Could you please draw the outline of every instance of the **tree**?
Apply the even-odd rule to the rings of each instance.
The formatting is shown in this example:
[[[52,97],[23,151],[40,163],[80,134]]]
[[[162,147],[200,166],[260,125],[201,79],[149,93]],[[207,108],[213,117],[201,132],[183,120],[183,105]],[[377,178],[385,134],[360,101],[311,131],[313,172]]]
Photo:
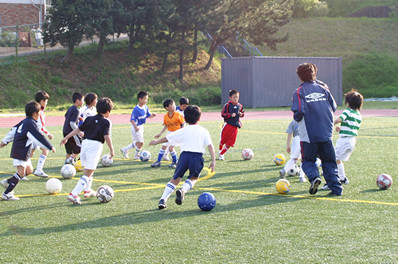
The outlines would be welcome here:
[[[67,48],[67,53],[60,62],[65,63],[69,61],[73,53],[74,47],[80,44],[86,32],[90,31],[87,20],[89,18],[87,10],[86,0],[54,0],[48,14],[47,19],[48,19],[44,24],[44,42],[54,46],[58,43]]]

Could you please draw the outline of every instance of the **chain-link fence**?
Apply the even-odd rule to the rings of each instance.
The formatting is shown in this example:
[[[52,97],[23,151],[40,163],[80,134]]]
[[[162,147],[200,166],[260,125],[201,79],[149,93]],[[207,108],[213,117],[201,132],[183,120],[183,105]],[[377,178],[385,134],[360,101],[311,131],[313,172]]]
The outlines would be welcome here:
[[[43,37],[41,24],[29,24],[10,26],[0,27],[0,65],[14,63],[20,61],[27,61],[41,59],[45,59],[48,55],[49,51],[61,50],[66,49],[59,44],[53,47],[51,47],[43,43]],[[83,40],[78,46],[82,46],[93,43],[98,43],[98,38],[94,37],[93,39],[83,38]],[[128,37],[124,35],[116,39],[114,36],[108,36],[109,41],[116,41],[125,39]]]

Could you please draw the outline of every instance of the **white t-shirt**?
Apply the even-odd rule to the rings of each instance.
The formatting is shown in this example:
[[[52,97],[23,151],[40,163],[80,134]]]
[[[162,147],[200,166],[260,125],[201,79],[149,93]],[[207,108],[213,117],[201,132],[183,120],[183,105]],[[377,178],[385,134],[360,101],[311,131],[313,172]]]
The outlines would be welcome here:
[[[206,152],[205,146],[212,144],[212,141],[208,130],[201,126],[197,124],[193,125],[189,125],[174,132],[167,135],[166,136],[171,145],[175,146],[176,144],[180,145],[181,152],[185,151],[189,152],[204,153]]]

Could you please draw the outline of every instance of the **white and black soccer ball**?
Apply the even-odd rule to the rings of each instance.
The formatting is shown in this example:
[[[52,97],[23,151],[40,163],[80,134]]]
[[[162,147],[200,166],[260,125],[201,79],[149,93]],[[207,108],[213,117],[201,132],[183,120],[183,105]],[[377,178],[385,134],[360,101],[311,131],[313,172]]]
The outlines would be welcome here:
[[[254,154],[254,153],[251,149],[247,148],[248,149],[244,149],[242,152],[242,158],[245,160],[249,160],[253,158]]]
[[[151,157],[151,153],[149,151],[145,150],[141,152],[140,155],[140,160],[144,162],[145,162],[149,161]]]
[[[98,200],[102,203],[106,203],[111,201],[114,197],[114,193],[113,189],[109,186],[105,185],[103,185],[99,187],[96,194]]]
[[[66,164],[62,166],[61,171],[60,171],[63,178],[68,179],[69,179],[73,178],[76,174],[76,168],[72,165],[70,164]]]
[[[55,178],[50,178],[46,183],[46,189],[49,194],[56,194],[60,192],[61,192],[62,188],[62,183],[59,179]]]
[[[102,155],[101,162],[100,160],[102,166],[107,167],[111,166],[113,163],[113,159],[109,156],[111,155],[104,155],[103,157]]]
[[[299,174],[299,168],[295,163],[294,166],[287,171],[287,175],[290,176],[298,176]]]

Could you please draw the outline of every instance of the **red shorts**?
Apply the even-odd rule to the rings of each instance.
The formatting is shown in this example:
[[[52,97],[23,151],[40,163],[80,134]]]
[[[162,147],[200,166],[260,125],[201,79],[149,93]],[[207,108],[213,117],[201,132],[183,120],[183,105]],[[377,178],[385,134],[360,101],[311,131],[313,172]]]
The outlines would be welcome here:
[[[226,144],[227,146],[234,147],[234,143],[235,144],[238,132],[238,127],[225,123],[223,127],[221,132],[221,136],[220,145],[222,145]]]

